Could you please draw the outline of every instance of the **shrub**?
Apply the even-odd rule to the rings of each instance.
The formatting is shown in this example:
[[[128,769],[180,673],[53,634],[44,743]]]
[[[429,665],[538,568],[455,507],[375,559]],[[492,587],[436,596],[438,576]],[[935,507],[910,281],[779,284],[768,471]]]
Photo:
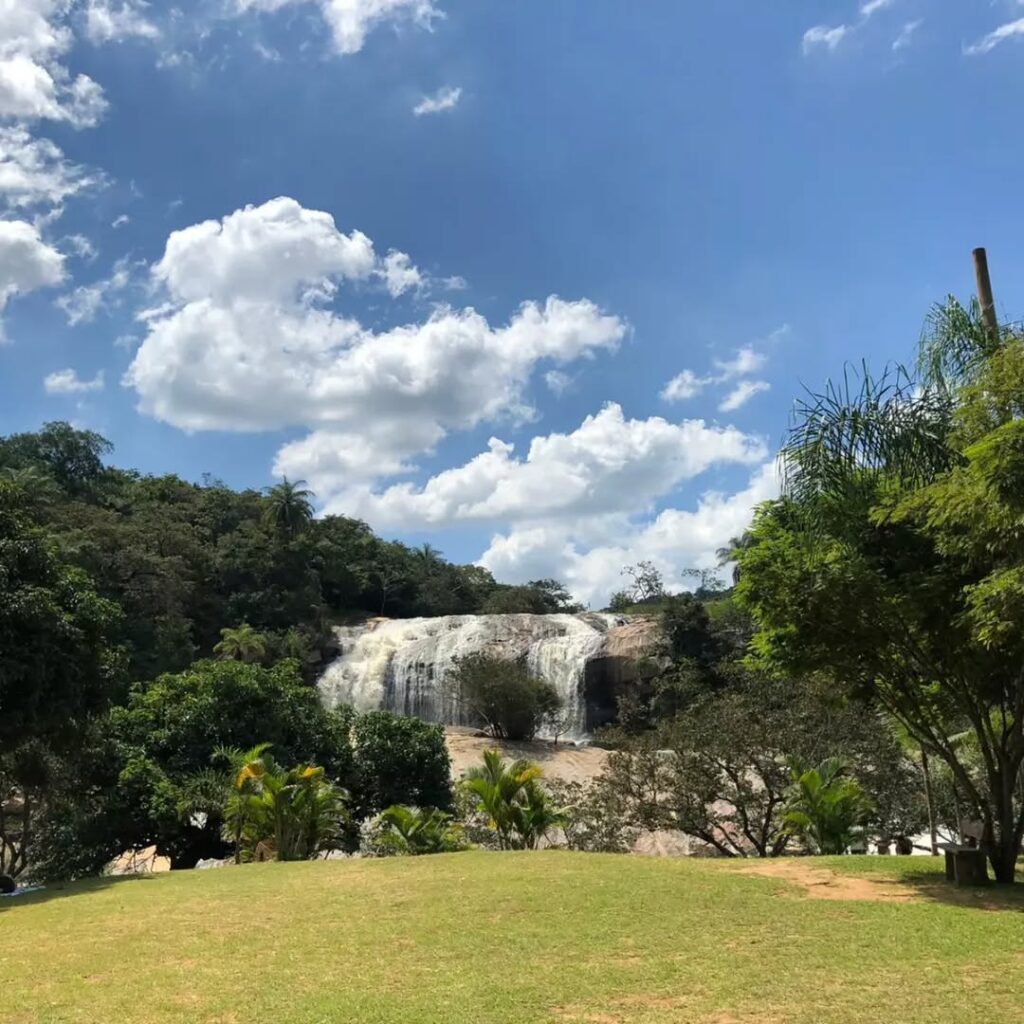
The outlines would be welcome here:
[[[416,718],[395,715],[386,711],[374,711],[357,717],[353,730],[355,811],[359,818],[369,817],[393,805],[401,804],[450,810],[453,805],[450,760],[441,726],[426,723]]]
[[[601,778],[584,785],[580,782],[556,780],[549,783],[548,787],[552,800],[563,809],[562,829],[566,847],[579,852],[628,853],[632,848],[641,830],[629,819],[627,802]]]
[[[461,823],[453,821],[452,816],[434,808],[419,808],[395,805],[363,824],[360,851],[367,856],[413,856],[466,850],[469,846]]]
[[[463,786],[469,797],[469,806],[474,813],[486,815],[488,826],[495,834],[498,847],[503,850],[520,849],[536,849],[551,830],[562,826],[566,820],[564,811],[556,809],[549,795],[540,784],[541,768],[523,759],[507,764],[497,750],[484,751],[482,765],[469,771]]]
[[[562,707],[562,700],[552,685],[533,676],[518,662],[483,654],[477,654],[459,660],[445,684],[452,696],[466,711],[470,717],[484,727],[496,738],[512,740],[531,740],[546,722],[555,722]]]
[[[817,854],[843,854],[863,833],[863,828],[873,809],[873,805],[858,781],[848,775],[845,763],[840,758],[828,758],[816,767],[804,770],[796,765],[792,766],[792,784],[787,793],[784,823],[787,832],[800,838]]]

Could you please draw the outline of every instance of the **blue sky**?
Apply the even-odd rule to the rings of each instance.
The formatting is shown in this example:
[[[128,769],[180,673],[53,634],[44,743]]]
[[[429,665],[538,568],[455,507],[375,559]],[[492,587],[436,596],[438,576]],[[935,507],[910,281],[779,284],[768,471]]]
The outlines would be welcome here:
[[[1024,89],[1024,4],[889,0],[781,4],[515,0],[239,0],[171,5],[98,0],[24,0],[0,11],[0,295],[6,296],[0,363],[0,433],[31,429],[58,417],[101,431],[116,444],[116,463],[196,479],[207,472],[235,486],[263,486],[282,472],[310,480],[325,510],[361,515],[387,536],[434,543],[457,561],[483,560],[503,580],[561,575],[585,601],[602,602],[625,563],[651,557],[676,585],[744,523],[753,504],[774,492],[771,454],[784,432],[794,395],[854,362],[909,359],[929,306],[949,292],[970,296],[972,247],[988,246],[1000,312],[1013,319],[1023,312],[1019,110]]]

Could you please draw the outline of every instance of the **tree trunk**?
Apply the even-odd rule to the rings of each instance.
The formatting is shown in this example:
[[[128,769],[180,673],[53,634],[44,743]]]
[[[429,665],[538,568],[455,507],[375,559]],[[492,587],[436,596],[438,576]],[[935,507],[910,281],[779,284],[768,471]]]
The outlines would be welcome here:
[[[932,856],[938,856],[937,831],[934,802],[931,782],[929,761],[926,749],[921,746],[921,763],[923,774],[926,804]]]

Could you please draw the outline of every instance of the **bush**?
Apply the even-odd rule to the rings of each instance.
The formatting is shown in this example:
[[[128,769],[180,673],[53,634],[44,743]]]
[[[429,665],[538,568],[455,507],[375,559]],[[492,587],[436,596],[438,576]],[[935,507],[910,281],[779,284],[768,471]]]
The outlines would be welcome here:
[[[396,805],[364,823],[361,833],[360,851],[366,856],[413,856],[466,850],[469,846],[461,823],[454,821],[452,816],[434,808],[418,808]]]
[[[477,654],[459,660],[454,671],[445,684],[452,695],[475,721],[485,728],[496,738],[512,740],[531,740],[546,722],[556,722],[563,703],[552,685],[533,676],[520,663],[483,654]]]
[[[453,805],[450,760],[441,726],[426,723],[416,718],[395,715],[386,711],[373,711],[356,718],[353,733],[354,761],[353,791],[357,818],[369,817],[393,805],[401,804],[450,810]]]
[[[547,783],[550,795],[555,804],[561,806],[564,817],[562,827],[566,848],[580,852],[629,853],[636,841],[641,830],[630,820],[628,802],[600,778],[587,784],[557,780]]]

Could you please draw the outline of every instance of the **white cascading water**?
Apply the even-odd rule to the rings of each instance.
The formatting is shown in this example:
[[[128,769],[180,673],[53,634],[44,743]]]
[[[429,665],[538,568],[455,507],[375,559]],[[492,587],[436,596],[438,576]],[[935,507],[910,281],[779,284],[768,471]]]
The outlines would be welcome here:
[[[335,629],[342,654],[326,668],[317,685],[323,701],[330,708],[346,703],[361,711],[383,709],[445,724],[469,724],[459,706],[443,685],[457,659],[481,652],[510,659],[522,659],[533,674],[553,685],[562,699],[566,720],[561,736],[578,740],[586,738],[585,668],[588,661],[602,651],[607,630],[622,618],[591,612],[583,615],[475,615],[376,621],[362,626]]]

